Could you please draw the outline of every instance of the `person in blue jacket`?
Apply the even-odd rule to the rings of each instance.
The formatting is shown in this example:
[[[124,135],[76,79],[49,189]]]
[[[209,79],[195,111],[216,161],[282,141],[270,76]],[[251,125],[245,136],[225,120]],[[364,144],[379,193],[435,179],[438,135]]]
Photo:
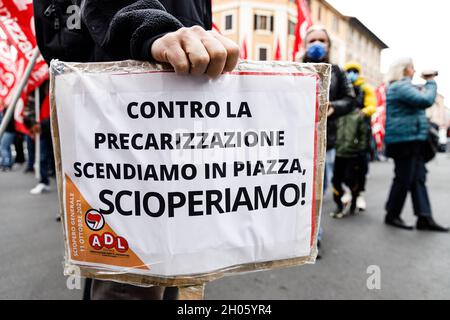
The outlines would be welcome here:
[[[427,140],[429,124],[426,115],[425,110],[434,104],[437,93],[437,85],[433,76],[422,76],[427,83],[420,89],[412,84],[412,79],[415,73],[413,61],[409,58],[403,58],[393,64],[388,73],[386,133],[385,140],[387,156],[394,158],[395,168],[395,175],[386,205],[386,212],[385,223],[401,229],[412,230],[412,226],[407,225],[400,217],[408,192],[410,192],[413,204],[414,214],[418,217],[416,227],[419,230],[448,232],[450,230],[439,225],[433,220],[431,207],[426,186],[426,171],[424,156],[424,148]]]

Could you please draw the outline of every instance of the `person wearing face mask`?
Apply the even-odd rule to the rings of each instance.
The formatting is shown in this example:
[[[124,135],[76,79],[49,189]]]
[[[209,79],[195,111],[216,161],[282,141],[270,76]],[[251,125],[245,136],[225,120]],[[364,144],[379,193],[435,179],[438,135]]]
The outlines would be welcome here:
[[[386,99],[387,109],[385,145],[386,144],[386,156],[394,159],[395,169],[395,174],[386,205],[385,224],[407,230],[413,230],[412,226],[407,225],[400,217],[408,192],[411,193],[414,213],[417,217],[416,229],[424,231],[449,232],[449,228],[443,227],[437,224],[432,217],[432,212],[426,185],[425,151],[428,134],[429,124],[427,120],[425,110],[434,104],[437,93],[437,85],[434,79],[435,74],[421,76],[426,82],[422,90],[412,84],[415,71],[413,62],[411,58],[404,58],[393,63],[388,72],[386,80],[388,86]]]
[[[361,159],[360,160],[361,170],[357,178],[360,191],[358,198],[356,200],[356,206],[358,210],[362,211],[366,210],[366,202],[364,198],[364,194],[366,183],[366,179],[369,169],[370,146],[372,133],[371,124],[371,116],[377,112],[377,100],[375,92],[372,86],[369,85],[362,76],[362,67],[358,62],[352,61],[354,62],[349,62],[344,66],[348,79],[352,83],[356,96],[356,109],[359,110],[364,121],[365,125],[365,136],[367,140],[364,142],[367,150],[360,155]],[[350,200],[350,194],[346,193],[342,200],[343,203],[348,203]]]
[[[329,95],[329,103],[327,127],[327,153],[324,188],[325,193],[332,175],[335,155],[336,139],[336,134],[337,130],[336,119],[349,113],[354,109],[355,103],[355,93],[353,87],[347,78],[345,73],[338,65],[332,64],[331,79]],[[325,28],[318,26],[312,26],[307,32],[304,41],[304,47],[305,53],[302,59],[303,63],[330,63],[330,57],[331,39]]]
[[[333,171],[336,149],[337,119],[349,113],[354,109],[355,103],[355,93],[351,84],[348,80],[344,71],[338,66],[333,63],[331,73],[331,79],[329,95],[329,107],[327,117],[327,149],[324,182],[324,194],[329,184]],[[305,63],[330,63],[330,59],[331,39],[326,29],[320,26],[313,26],[308,29],[303,42],[304,56],[300,59]],[[320,246],[322,232],[319,232],[319,241],[318,246]]]
[[[368,171],[368,161],[371,131],[370,122],[371,117],[376,111],[376,97],[373,89],[365,83],[364,79],[360,75],[363,68],[356,62],[346,63],[344,67],[347,77],[352,84],[356,95],[356,108],[350,113],[338,119],[337,124],[336,156],[332,182],[333,184],[333,197],[336,204],[336,210],[330,214],[334,218],[341,218],[348,214],[354,214],[365,209],[366,205],[362,196],[365,186],[366,179],[365,178]],[[344,195],[343,183],[349,188],[350,191]]]

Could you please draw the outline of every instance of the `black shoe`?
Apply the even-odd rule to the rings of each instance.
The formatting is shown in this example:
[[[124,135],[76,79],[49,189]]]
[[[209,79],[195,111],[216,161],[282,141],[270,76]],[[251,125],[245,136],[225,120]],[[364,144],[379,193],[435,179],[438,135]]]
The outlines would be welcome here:
[[[439,225],[434,221],[432,217],[419,217],[416,226],[417,230],[424,231],[446,232],[449,232],[450,230],[449,228],[443,227]]]
[[[386,216],[385,220],[385,224],[398,228],[405,230],[413,230],[413,227],[408,225],[399,217],[392,217]]]
[[[316,260],[320,260],[322,257],[320,253],[321,252],[320,247],[321,249],[321,242],[319,239],[317,242],[317,255]]]
[[[358,209],[356,203],[357,202],[352,200],[352,202],[348,209],[347,209],[348,211],[349,212],[345,214],[348,215],[356,215],[358,213]]]

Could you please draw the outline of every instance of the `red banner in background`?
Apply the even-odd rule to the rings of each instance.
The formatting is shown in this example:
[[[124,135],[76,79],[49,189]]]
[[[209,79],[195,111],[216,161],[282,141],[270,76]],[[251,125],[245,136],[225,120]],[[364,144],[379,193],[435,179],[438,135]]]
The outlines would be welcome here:
[[[33,54],[34,48],[36,48],[36,41],[34,27],[34,21],[32,0],[0,0],[0,98],[6,106],[11,103],[12,96],[14,89],[19,83],[24,76],[24,72]],[[48,77],[48,66],[40,55],[33,69],[22,95],[22,101],[19,101],[15,111],[16,129],[22,132],[27,131],[23,124],[23,109],[26,102],[27,95],[42,84]]]
[[[295,30],[295,40],[293,52],[293,61],[295,61],[303,41],[306,35],[307,31],[313,24],[311,13],[308,5],[306,0],[296,0],[297,8],[297,22]]]
[[[376,142],[378,151],[383,151],[383,145],[385,134],[386,110],[386,86],[383,84],[376,89],[377,105],[378,105],[376,113],[372,117],[372,134]]]
[[[280,45],[280,41],[278,37],[277,42],[277,44],[275,53],[274,60],[278,61],[282,59],[281,49]]]

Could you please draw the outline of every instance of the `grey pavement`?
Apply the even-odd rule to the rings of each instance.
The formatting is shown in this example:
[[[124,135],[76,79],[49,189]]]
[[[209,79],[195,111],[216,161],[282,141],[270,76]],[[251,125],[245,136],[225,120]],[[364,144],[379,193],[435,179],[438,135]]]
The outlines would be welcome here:
[[[367,299],[450,299],[450,234],[439,234],[397,230],[383,224],[384,211],[383,207],[391,183],[393,166],[391,162],[372,164],[366,196],[369,209],[363,214],[341,220],[334,220],[327,214],[334,208],[330,195],[325,196],[322,223],[324,230],[322,257],[316,264],[285,269],[251,273],[226,277],[207,285],[205,295],[206,299]],[[14,172],[0,173],[0,299],[81,299],[82,290],[68,290],[63,272],[63,248],[62,227],[55,219],[58,209],[54,180],[52,192],[41,196],[31,196],[28,191],[37,183],[32,176],[23,174],[21,168],[16,168]],[[429,165],[428,185],[435,218],[440,223],[450,226],[450,156],[442,154]],[[381,290],[369,290],[366,285],[369,275],[367,271],[369,266],[378,266],[381,271]],[[403,213],[404,219],[411,223],[415,223],[409,198]]]

